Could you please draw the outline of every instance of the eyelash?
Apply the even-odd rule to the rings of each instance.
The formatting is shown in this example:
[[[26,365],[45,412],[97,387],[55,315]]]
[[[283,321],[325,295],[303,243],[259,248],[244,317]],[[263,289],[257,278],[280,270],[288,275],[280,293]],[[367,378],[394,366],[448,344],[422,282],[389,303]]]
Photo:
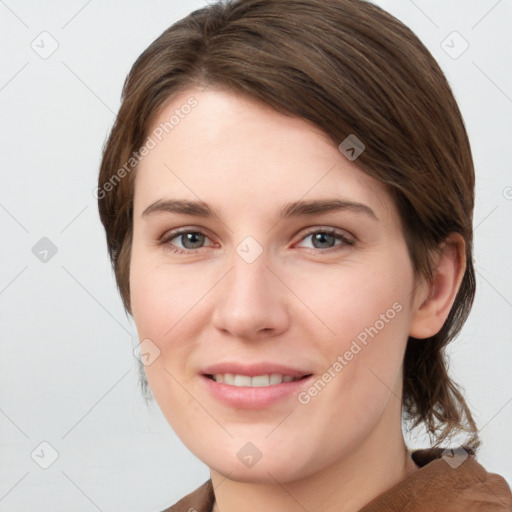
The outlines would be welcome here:
[[[315,228],[310,230],[301,238],[300,242],[301,242],[311,235],[319,233],[333,235],[336,239],[341,241],[342,243],[327,249],[305,248],[317,253],[324,254],[333,252],[337,252],[345,246],[355,246],[355,241],[347,237],[341,232],[332,228],[325,228],[321,229]],[[178,254],[193,254],[203,248],[203,247],[195,249],[186,249],[184,250],[173,246],[170,241],[180,236],[181,235],[191,233],[203,235],[208,238],[206,234],[198,230],[186,229],[181,229],[163,236],[158,242],[159,245],[166,245],[171,252]]]

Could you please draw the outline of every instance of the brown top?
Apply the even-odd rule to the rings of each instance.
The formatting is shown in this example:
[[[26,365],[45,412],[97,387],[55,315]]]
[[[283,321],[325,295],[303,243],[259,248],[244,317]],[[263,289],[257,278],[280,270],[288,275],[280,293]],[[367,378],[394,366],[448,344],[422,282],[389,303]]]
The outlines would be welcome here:
[[[506,481],[501,476],[488,472],[470,455],[461,463],[462,459],[443,457],[443,448],[418,450],[412,452],[412,458],[420,468],[400,482],[375,498],[358,512],[512,512],[512,493]],[[162,512],[211,512],[215,499],[211,479],[192,492]]]

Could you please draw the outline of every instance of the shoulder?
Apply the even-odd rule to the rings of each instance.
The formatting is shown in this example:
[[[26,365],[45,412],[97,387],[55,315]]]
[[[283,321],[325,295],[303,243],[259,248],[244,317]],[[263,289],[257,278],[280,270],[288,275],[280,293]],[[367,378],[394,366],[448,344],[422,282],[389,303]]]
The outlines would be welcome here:
[[[213,486],[212,485],[211,479],[209,479],[199,487],[181,499],[176,503],[170,507],[161,512],[211,512],[213,506],[214,500]]]
[[[441,494],[446,490],[452,489],[455,493],[459,505],[466,504],[465,510],[471,510],[479,504],[484,504],[497,511],[512,511],[512,492],[506,480],[500,475],[487,471],[477,460],[473,452],[468,448],[445,449],[439,448],[413,451],[413,458],[420,468],[416,476],[429,481],[430,486],[437,487]]]
[[[432,448],[413,451],[411,455],[418,468],[403,480],[374,499],[358,512],[407,511],[418,510],[441,511],[446,512],[475,511],[512,512],[512,493],[504,478],[496,474],[487,472],[485,468],[476,461],[474,454],[463,449],[452,449]]]

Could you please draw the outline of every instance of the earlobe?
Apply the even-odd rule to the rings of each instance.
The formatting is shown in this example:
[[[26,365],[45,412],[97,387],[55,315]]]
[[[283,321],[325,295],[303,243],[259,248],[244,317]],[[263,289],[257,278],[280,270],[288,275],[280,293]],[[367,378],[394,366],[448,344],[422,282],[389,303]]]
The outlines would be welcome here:
[[[439,252],[433,273],[433,280],[430,286],[425,286],[418,295],[413,307],[409,335],[415,338],[422,339],[435,335],[442,327],[451,309],[464,275],[466,267],[465,244],[463,237],[457,233],[451,233],[439,248]]]

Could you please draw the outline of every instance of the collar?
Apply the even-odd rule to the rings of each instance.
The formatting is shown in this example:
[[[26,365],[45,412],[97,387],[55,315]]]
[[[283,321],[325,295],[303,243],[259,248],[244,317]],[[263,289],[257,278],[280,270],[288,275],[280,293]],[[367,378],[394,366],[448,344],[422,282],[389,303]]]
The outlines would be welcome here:
[[[512,496],[510,488],[504,478],[496,474],[489,473],[477,462],[472,454],[458,452],[448,452],[443,456],[445,450],[441,448],[414,450],[411,454],[414,461],[420,468],[391,488],[379,495],[362,508],[359,512],[481,512],[512,512]],[[215,498],[211,478],[197,489],[163,512],[211,512]]]

